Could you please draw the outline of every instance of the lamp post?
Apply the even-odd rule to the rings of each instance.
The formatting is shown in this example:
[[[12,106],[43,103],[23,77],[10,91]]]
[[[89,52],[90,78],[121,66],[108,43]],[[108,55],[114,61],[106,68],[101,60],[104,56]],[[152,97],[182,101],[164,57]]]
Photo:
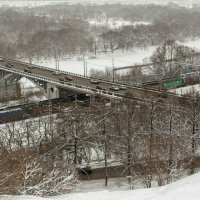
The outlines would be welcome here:
[[[86,76],[87,78],[87,61],[88,57],[87,56],[83,56],[83,60],[84,74],[84,78]]]
[[[114,66],[114,59],[112,54],[112,67],[113,75],[112,73],[113,79],[113,83],[115,81],[115,77]]]
[[[83,57],[83,62],[84,74],[84,78],[85,76],[85,70],[86,72],[85,67],[85,57]]]

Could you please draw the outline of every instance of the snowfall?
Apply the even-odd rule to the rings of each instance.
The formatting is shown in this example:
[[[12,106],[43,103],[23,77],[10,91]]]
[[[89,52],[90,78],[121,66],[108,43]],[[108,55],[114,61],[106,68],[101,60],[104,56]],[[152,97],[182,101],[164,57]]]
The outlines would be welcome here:
[[[0,200],[200,200],[200,173],[198,173],[178,181],[165,186],[155,188],[145,189],[137,189],[133,190],[123,189],[120,188],[111,190],[105,188],[100,190],[91,189],[89,192],[73,192],[68,194],[57,196],[44,198],[31,196],[0,196]]]
[[[200,200],[200,173],[196,174],[188,177],[178,181],[165,186],[160,187],[156,187],[149,189],[139,189],[129,190],[126,184],[126,177],[121,182],[121,179],[116,179],[111,181],[109,187],[105,188],[103,185],[103,180],[93,181],[84,181],[80,183],[76,189],[71,193],[63,195],[52,197],[45,198],[30,196],[0,196],[0,200],[69,200]],[[107,67],[117,67],[128,66],[140,63],[148,62],[149,57],[151,56],[153,52],[156,48],[156,46],[151,46],[144,49],[135,48],[130,51],[117,51],[112,54],[111,53],[103,54],[105,53],[100,53],[95,56],[91,55],[67,57],[59,61],[59,66],[61,70],[83,75],[84,71],[84,61],[87,65],[88,76],[91,69],[103,70]],[[29,91],[38,90],[35,85],[23,77],[20,82],[21,83],[24,94]],[[180,88],[175,91],[172,91],[179,94],[183,94],[192,90],[200,91],[199,83],[198,85],[190,87]],[[50,60],[34,61],[34,63],[40,65],[55,68],[55,60]],[[200,38],[199,40],[187,42],[183,44],[194,48],[199,48],[200,44]],[[37,100],[41,100],[40,96]],[[34,101],[35,99],[38,97],[34,97]]]
[[[77,74],[84,75],[84,62],[87,63],[87,68],[88,76],[91,69],[100,70],[105,70],[108,66],[108,68],[117,67],[129,66],[137,64],[141,64],[145,62],[149,62],[149,58],[157,47],[155,46],[150,46],[144,49],[139,48],[133,48],[132,50],[121,52],[123,51],[117,51],[113,53],[100,53],[95,56],[93,55],[79,56],[75,56],[61,59],[59,62],[59,69],[65,71]],[[28,93],[28,92],[33,90],[38,91],[38,87],[25,78],[24,77],[20,82],[24,93]],[[194,91],[200,92],[199,84],[193,86],[189,86],[181,88],[174,90],[170,91],[180,95],[188,93]],[[36,64],[52,68],[55,68],[56,62],[53,58],[50,60],[39,60],[41,61],[33,60],[34,64]],[[180,44],[188,46],[195,49],[199,50],[200,43],[200,39],[195,40],[190,40],[184,43],[180,43]],[[47,98],[44,96],[39,98],[35,96],[30,100],[37,101],[41,99],[45,100]],[[119,73],[126,73],[126,70],[123,70]]]
[[[108,188],[104,188],[104,179],[94,181],[90,180],[81,182],[74,191],[68,194],[58,196],[42,198],[43,197],[27,196],[0,196],[0,200],[200,200],[200,173],[197,174],[190,176],[178,181],[165,186],[159,187],[154,187],[150,189],[141,189],[141,187],[137,187],[133,190],[128,189],[127,180],[128,179],[124,178],[109,179],[109,184]],[[113,54],[100,54],[93,58],[87,58],[88,64],[88,68],[102,69],[103,70],[105,66],[112,66],[112,58],[114,58],[114,62],[115,66],[125,66],[130,65],[136,63],[141,63],[149,58],[152,54],[156,47],[149,47],[146,49],[134,49],[131,51],[123,53],[119,51]],[[83,60],[79,60],[76,57],[60,61],[60,69],[73,72],[74,73],[83,74]],[[23,94],[25,95],[26,92],[33,90],[37,91],[37,88],[34,89],[35,85],[23,77],[20,82],[23,88]],[[180,94],[186,93],[194,89],[196,91],[200,91],[199,83],[198,85],[180,88],[173,92]],[[198,48],[200,43],[200,39],[196,41],[189,41],[186,45],[191,47]],[[38,64],[53,68],[54,66],[53,60],[51,61],[43,61],[39,63],[35,62]],[[37,96],[33,98],[36,100]],[[41,97],[37,99],[40,100]]]

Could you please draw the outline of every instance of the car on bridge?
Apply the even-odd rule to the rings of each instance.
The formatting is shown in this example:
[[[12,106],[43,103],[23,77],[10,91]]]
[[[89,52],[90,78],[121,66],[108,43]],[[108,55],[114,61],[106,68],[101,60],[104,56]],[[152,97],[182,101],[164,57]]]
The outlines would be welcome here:
[[[92,84],[99,84],[100,82],[100,80],[96,79],[91,79],[90,82]]]
[[[108,89],[115,91],[119,91],[121,89],[117,86],[113,86],[115,85],[112,86]]]
[[[32,73],[30,69],[26,68],[25,67],[24,72],[31,73]]]
[[[98,89],[102,90],[102,87],[98,85],[97,84],[96,89]]]
[[[73,80],[72,77],[66,75],[65,78],[64,76],[65,81],[72,81]]]
[[[126,90],[127,88],[127,86],[125,85],[119,85],[119,89],[122,90]]]
[[[14,65],[10,63],[7,63],[6,62],[5,67],[10,68]]]
[[[29,65],[28,64],[27,69],[33,69],[35,67],[33,65]]]
[[[57,75],[57,76],[61,74],[59,71],[53,71],[53,75]]]
[[[64,83],[65,81],[65,79],[61,77],[60,79],[59,77],[59,81],[60,83]]]

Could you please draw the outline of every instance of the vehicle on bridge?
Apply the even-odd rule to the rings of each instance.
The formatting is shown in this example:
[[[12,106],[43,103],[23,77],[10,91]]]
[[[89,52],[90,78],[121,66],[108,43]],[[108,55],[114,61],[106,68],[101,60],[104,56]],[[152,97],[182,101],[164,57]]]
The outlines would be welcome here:
[[[97,84],[96,89],[105,90],[105,89],[98,85]]]
[[[125,85],[119,85],[119,89],[122,90],[126,90],[127,88],[127,86]]]
[[[9,63],[7,63],[6,62],[5,67],[9,68],[13,67],[13,64]]]
[[[60,79],[59,77],[59,81],[60,83],[64,83],[65,81],[65,79],[61,77]]]
[[[72,81],[73,80],[72,77],[68,76],[66,76],[64,77],[65,81]]]
[[[112,86],[108,89],[115,91],[119,91],[121,89],[117,86],[114,85]]]
[[[61,73],[58,71],[53,71],[53,75],[55,75],[59,76]]]
[[[96,79],[91,79],[90,82],[92,84],[99,84],[100,82],[100,80]]]
[[[34,68],[34,66],[33,65],[29,65],[28,64],[27,69],[31,69],[30,70]]]
[[[31,69],[26,68],[25,67],[24,72],[31,73],[32,73]]]

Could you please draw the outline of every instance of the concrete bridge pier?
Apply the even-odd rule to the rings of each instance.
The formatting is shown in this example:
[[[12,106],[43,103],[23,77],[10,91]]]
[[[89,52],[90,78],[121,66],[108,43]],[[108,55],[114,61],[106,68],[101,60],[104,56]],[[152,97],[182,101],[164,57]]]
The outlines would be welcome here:
[[[10,72],[5,72],[7,71],[0,70],[0,82],[3,83],[7,84],[8,83],[13,83],[14,81],[14,83],[18,81],[20,76],[18,75],[16,75]]]
[[[7,72],[3,70],[0,70],[0,81],[1,83],[5,83],[5,77],[7,74]]]
[[[91,105],[95,103],[95,95],[90,95],[90,103]]]
[[[48,99],[52,99],[59,98],[59,89],[60,88],[56,87],[57,86],[51,83],[47,83],[47,90],[46,88],[47,93],[47,97]]]

